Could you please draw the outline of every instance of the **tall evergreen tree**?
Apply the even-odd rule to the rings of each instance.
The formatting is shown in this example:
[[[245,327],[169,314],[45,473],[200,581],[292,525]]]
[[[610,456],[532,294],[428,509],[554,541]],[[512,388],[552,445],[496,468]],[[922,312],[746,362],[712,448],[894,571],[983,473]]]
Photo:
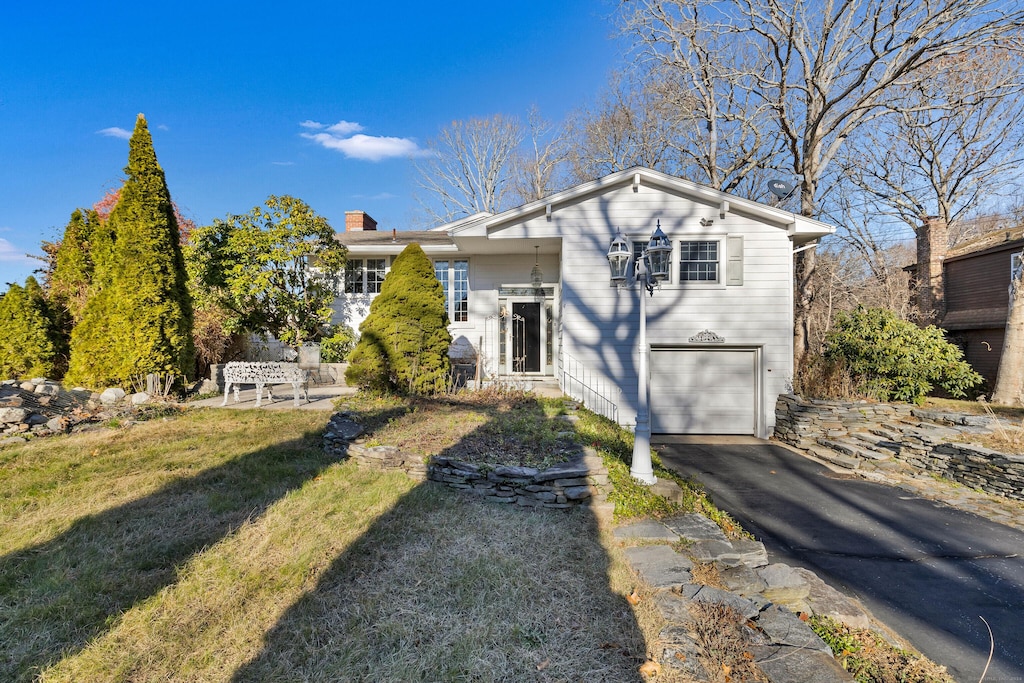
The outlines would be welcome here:
[[[360,327],[360,340],[350,356],[345,380],[364,389],[377,392],[427,394],[442,392],[447,388],[450,372],[449,347],[451,343],[443,287],[435,275],[431,262],[417,243],[406,247],[395,260],[381,287],[380,294],[372,301],[369,314]]]
[[[0,298],[0,379],[36,377],[55,377],[60,371],[61,357],[59,345],[54,338],[53,322],[47,302],[42,289],[34,277],[29,276],[24,287],[12,283],[5,295]]]
[[[117,203],[105,224],[94,233],[90,252],[94,263],[92,293],[72,334],[68,381],[94,386],[126,383],[131,377],[152,372],[185,375],[192,372],[194,359],[192,332],[193,317],[184,262],[179,242],[179,229],[163,172],[157,160],[145,118],[140,113],[130,143],[126,180]]]
[[[90,244],[93,232],[99,229],[100,220],[96,212],[77,209],[73,213],[55,253],[54,266],[49,283],[49,295],[52,301],[67,308],[75,322],[80,319],[88,298],[89,290],[93,277],[93,261],[90,252]]]

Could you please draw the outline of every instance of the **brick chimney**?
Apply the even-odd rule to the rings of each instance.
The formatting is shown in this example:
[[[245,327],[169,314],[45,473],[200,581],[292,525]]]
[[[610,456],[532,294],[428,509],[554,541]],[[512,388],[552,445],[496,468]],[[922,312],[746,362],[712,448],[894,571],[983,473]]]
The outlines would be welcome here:
[[[345,214],[345,232],[364,231],[375,231],[377,228],[377,222],[364,211],[347,211]]]
[[[933,216],[922,218],[922,223],[917,230],[917,283],[916,290],[918,307],[922,317],[922,324],[931,324],[941,320],[945,312],[943,272],[942,266],[948,247],[948,227],[943,219]]]

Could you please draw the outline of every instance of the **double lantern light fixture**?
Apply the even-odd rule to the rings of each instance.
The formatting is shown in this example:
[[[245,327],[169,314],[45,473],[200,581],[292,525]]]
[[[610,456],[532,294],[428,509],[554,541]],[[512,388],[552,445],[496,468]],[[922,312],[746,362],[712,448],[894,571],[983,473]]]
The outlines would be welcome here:
[[[608,249],[607,256],[611,273],[611,285],[629,288],[634,283],[646,289],[652,297],[656,286],[668,277],[671,264],[671,242],[660,227],[660,219],[655,230],[640,256],[635,259],[634,276],[631,281],[629,272],[634,256],[629,243],[618,232]],[[646,298],[640,288],[640,322],[638,340],[638,402],[632,463],[630,473],[632,477],[645,484],[652,485],[657,482],[651,461],[648,371],[650,349],[646,337]]]

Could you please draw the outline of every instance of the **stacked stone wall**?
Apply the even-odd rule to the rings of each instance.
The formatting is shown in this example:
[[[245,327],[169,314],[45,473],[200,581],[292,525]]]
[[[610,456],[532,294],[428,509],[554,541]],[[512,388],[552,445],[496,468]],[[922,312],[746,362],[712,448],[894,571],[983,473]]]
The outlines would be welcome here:
[[[775,438],[833,463],[852,469],[883,469],[903,466],[934,473],[973,488],[1024,501],[1024,455],[1002,453],[972,442],[971,437],[1001,430],[1017,434],[1017,426],[1001,423],[993,416],[949,413],[896,404],[807,400],[794,395],[781,395],[777,403]]]
[[[595,496],[600,496],[609,483],[607,472],[600,457],[590,449],[584,456],[572,462],[563,463],[543,470],[531,467],[478,465],[443,457],[433,457],[426,473],[430,480],[480,496],[490,502],[532,507],[563,509],[586,503]]]
[[[544,469],[524,467],[467,463],[450,457],[434,457],[427,463],[422,455],[404,453],[393,445],[368,446],[360,442],[361,428],[350,413],[343,412],[333,415],[324,433],[324,448],[327,453],[339,459],[350,457],[362,466],[386,470],[399,470],[418,480],[427,480],[476,495],[490,502],[528,507],[565,509],[606,499],[609,477],[602,460],[593,449],[588,448],[576,459]]]

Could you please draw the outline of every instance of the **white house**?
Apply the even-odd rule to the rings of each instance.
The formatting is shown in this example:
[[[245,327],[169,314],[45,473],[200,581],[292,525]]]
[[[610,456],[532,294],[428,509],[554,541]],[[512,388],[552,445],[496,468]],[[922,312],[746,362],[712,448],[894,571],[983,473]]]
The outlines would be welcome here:
[[[410,242],[417,242],[431,259],[445,288],[453,339],[452,359],[478,363],[483,377],[554,378],[566,392],[625,425],[634,424],[637,413],[639,290],[611,286],[607,250],[619,231],[639,255],[659,223],[672,245],[670,276],[647,301],[647,333],[650,346],[651,429],[655,433],[771,434],[777,395],[790,389],[793,369],[793,251],[835,230],[826,224],[642,167],[615,173],[498,214],[478,214],[429,231],[377,231],[375,221],[361,211],[346,214],[346,232],[336,237],[350,249],[344,291],[336,301],[336,320],[358,328],[394,257]]]

